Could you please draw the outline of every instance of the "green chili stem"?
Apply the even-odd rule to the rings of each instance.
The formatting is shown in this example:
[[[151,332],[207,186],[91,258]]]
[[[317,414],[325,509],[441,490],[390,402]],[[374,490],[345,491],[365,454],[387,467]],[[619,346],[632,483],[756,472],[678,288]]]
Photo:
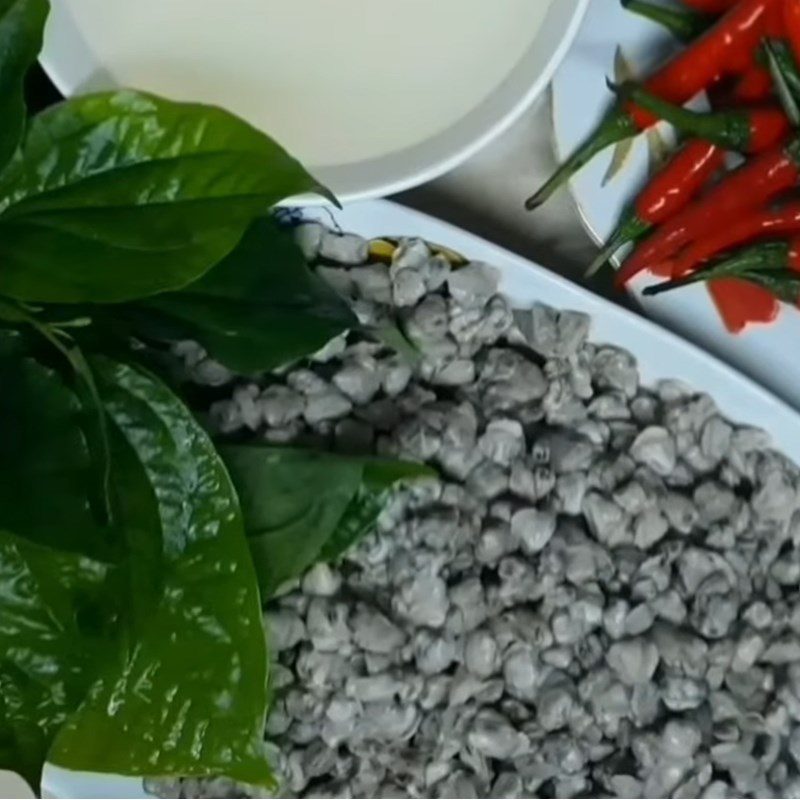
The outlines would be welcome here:
[[[526,200],[525,205],[526,209],[533,210],[540,206],[596,155],[612,145],[633,136],[638,132],[632,118],[618,105],[607,115],[598,127],[591,135],[556,171],[538,191]]]
[[[692,284],[720,278],[740,277],[748,273],[779,269],[786,266],[789,255],[789,245],[785,242],[770,242],[744,249],[732,256],[682,278],[665,282],[644,288],[644,294],[650,296],[656,295]]]
[[[800,100],[800,69],[788,42],[782,39],[772,38],[764,41],[757,54],[757,60],[762,66],[770,67],[770,53],[781,70],[782,76],[794,95]]]
[[[784,147],[784,151],[800,170],[800,136],[793,136]]]
[[[708,112],[695,112],[660,99],[636,83],[628,83],[618,86],[609,82],[609,87],[624,100],[631,102],[672,125],[682,133],[709,141],[727,149],[741,151],[748,149],[751,133],[750,125],[746,115],[738,111]]]
[[[588,278],[594,275],[614,254],[618,250],[626,244],[636,240],[646,233],[653,226],[633,214],[621,222],[608,241],[586,271],[584,277]]]
[[[773,79],[781,103],[789,118],[795,126],[800,125],[800,70],[791,48],[786,41],[775,39],[768,39],[763,42],[761,49]]]
[[[774,41],[767,40],[763,42],[762,47],[766,55],[769,69],[774,84],[782,107],[794,126],[800,125],[800,95],[792,87],[789,81],[789,74],[790,70],[785,57],[778,54]],[[786,53],[795,71],[796,67],[791,53]]]
[[[783,269],[784,270],[763,271],[746,273],[742,278],[774,294],[781,301],[793,304],[797,304],[800,297],[800,274],[792,269]]]
[[[697,13],[675,9],[640,0],[621,0],[624,8],[663,27],[681,42],[690,43],[707,30],[713,22],[713,18]]]

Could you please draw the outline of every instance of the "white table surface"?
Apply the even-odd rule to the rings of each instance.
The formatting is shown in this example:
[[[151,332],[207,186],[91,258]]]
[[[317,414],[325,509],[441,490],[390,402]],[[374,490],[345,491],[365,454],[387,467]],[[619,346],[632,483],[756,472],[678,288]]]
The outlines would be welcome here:
[[[505,134],[468,162],[442,178],[396,197],[400,202],[453,223],[575,280],[580,280],[583,271],[597,251],[581,224],[569,190],[565,188],[541,208],[531,213],[524,209],[524,200],[556,167],[551,137],[550,98],[547,94]],[[601,283],[596,285],[598,291],[606,291]]]

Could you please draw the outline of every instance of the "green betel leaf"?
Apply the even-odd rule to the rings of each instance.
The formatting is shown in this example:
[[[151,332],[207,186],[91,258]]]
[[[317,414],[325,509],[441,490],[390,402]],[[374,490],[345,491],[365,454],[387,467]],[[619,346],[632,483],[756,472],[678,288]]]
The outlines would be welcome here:
[[[4,421],[0,428],[0,683],[0,766],[20,772],[36,790],[47,750],[58,729],[83,699],[97,671],[116,647],[116,637],[100,621],[115,619],[114,594],[98,599],[110,568],[86,554],[109,556],[114,549],[107,532],[97,526],[90,506],[91,460],[83,427],[83,410],[79,400],[57,372],[31,359],[27,340],[19,333],[0,329],[0,415]],[[16,535],[7,532],[14,524]]]
[[[0,169],[9,161],[17,147],[23,134],[26,120],[26,107],[24,99],[24,81],[27,71],[35,62],[41,48],[44,25],[49,11],[49,0],[0,0],[0,121]]]
[[[373,530],[378,518],[386,503],[392,490],[401,482],[436,476],[436,471],[422,464],[376,458],[362,459],[363,470],[361,483],[341,519],[320,552],[320,561],[335,561],[343,556],[349,548],[357,543]]]
[[[268,598],[286,581],[299,576],[318,559],[319,553],[334,531],[360,485],[363,469],[357,460],[335,459],[323,453],[287,448],[272,448],[255,445],[221,446],[220,452],[228,468],[240,499],[246,530],[263,597]]]
[[[113,463],[127,478],[118,480],[129,560],[125,565],[123,644],[113,664],[102,672],[80,709],[65,722],[48,756],[51,762],[67,768],[135,775],[226,775],[245,782],[267,785],[273,780],[261,748],[267,700],[267,659],[258,593],[236,496],[224,466],[208,438],[180,401],[161,383],[137,369],[101,358],[91,361],[107,411],[124,444],[113,453]],[[118,454],[129,448],[127,463]]]
[[[290,448],[275,448],[256,445],[231,445],[220,448],[240,498],[247,533],[263,596],[270,597],[285,581],[298,577],[317,561],[336,559],[372,529],[391,489],[398,481],[434,475],[433,471],[422,465],[367,458],[349,457]]]
[[[92,501],[100,523],[106,525],[111,524],[113,515],[110,504],[110,454],[106,415],[97,393],[93,375],[83,353],[74,340],[60,328],[52,325],[38,317],[36,313],[9,299],[0,297],[0,319],[28,330],[48,343],[62,358],[62,366],[71,372],[72,385],[84,410],[83,427],[89,448],[93,471],[95,475],[95,483]]]
[[[375,492],[381,492],[391,489],[401,482],[418,480],[424,478],[436,478],[438,473],[432,468],[420,463],[374,457],[360,459],[363,464],[363,484],[368,491]]]
[[[216,359],[234,371],[246,374],[272,369],[314,352],[345,330],[357,326],[357,320],[343,300],[309,269],[291,234],[282,230],[270,219],[262,218],[255,221],[231,254],[196,282],[181,291],[162,294],[127,307],[135,333],[158,339],[196,339]]]
[[[110,570],[107,566],[82,556],[34,544],[5,531],[0,531],[0,703],[0,766],[20,773],[37,791],[44,761],[51,742],[66,718],[81,702],[96,672],[112,654],[114,643],[99,621],[109,608],[102,600]]]
[[[20,147],[0,177],[0,293],[22,300],[53,303],[112,302],[134,299],[185,286],[204,274],[236,246],[252,219],[288,195],[323,190],[302,166],[266,135],[222,109],[197,104],[179,103],[130,90],[72,98],[35,116]]]
[[[110,550],[107,534],[98,527],[92,508],[92,462],[84,428],[90,420],[77,396],[66,386],[58,373],[27,356],[19,345],[19,338],[6,332],[0,340],[0,434],[0,527],[36,542],[101,558],[108,557]]]
[[[318,555],[318,560],[328,562],[336,561],[352,546],[365,537],[373,528],[384,506],[388,492],[372,492],[364,486],[360,485],[346,508],[344,513],[330,533]]]

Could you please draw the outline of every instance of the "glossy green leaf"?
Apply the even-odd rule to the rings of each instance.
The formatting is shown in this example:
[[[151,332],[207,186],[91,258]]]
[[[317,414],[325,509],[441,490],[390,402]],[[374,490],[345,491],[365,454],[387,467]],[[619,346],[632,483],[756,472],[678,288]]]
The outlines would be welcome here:
[[[272,778],[263,754],[262,736],[266,708],[267,660],[259,599],[235,491],[213,445],[182,403],[158,381],[137,369],[103,359],[92,360],[102,398],[115,427],[136,458],[119,467],[128,475],[120,487],[129,556],[122,593],[125,612],[123,644],[114,663],[101,673],[86,701],[59,732],[48,758],[57,765],[74,769],[110,771],[129,775],[225,775],[250,783],[269,784]]]
[[[90,453],[91,470],[95,475],[92,501],[101,524],[107,525],[112,523],[112,514],[110,494],[110,450],[106,414],[97,392],[92,372],[81,350],[71,336],[61,327],[49,324],[38,315],[12,300],[0,297],[0,320],[4,320],[22,328],[29,328],[61,354],[65,362],[62,366],[71,369],[75,391],[85,412],[83,416],[83,427]]]
[[[0,330],[0,431],[0,766],[19,771],[36,789],[47,749],[64,720],[80,704],[105,654],[114,652],[116,640],[99,622],[115,616],[114,602],[94,602],[109,569],[86,554],[107,558],[116,550],[106,531],[97,526],[91,507],[91,460],[84,431],[85,415],[79,399],[56,372],[29,357],[30,346],[20,333]],[[17,536],[5,532],[13,526]]]
[[[84,354],[72,339],[65,340],[56,333],[50,340],[62,339],[60,349],[73,372],[76,385],[76,391],[84,410],[84,429],[88,444],[95,486],[94,499],[101,524],[110,525],[114,523],[111,501],[111,462],[110,441],[107,416],[98,392],[93,372]]]
[[[0,703],[0,767],[20,772],[36,790],[50,743],[67,718],[83,699],[96,671],[108,660],[115,644],[102,624],[103,616],[114,612],[103,599],[110,570],[108,566],[76,554],[37,545],[0,530]]]
[[[373,528],[388,496],[388,492],[371,492],[363,486],[359,486],[346,508],[344,513],[328,537],[319,553],[318,560],[329,562],[335,561],[343,555],[349,548],[367,535]]]
[[[254,445],[231,445],[220,448],[240,498],[249,541],[263,596],[271,596],[285,581],[298,577],[318,560],[335,560],[372,529],[392,487],[399,481],[434,475],[433,471],[423,465],[368,458],[349,457],[290,448],[276,448]]]
[[[358,459],[363,463],[363,471],[362,482],[365,489],[373,493],[381,492],[391,489],[401,482],[409,482],[423,478],[435,478],[439,474],[432,468],[420,463],[374,457]]]
[[[181,291],[162,294],[128,307],[127,311],[134,324],[134,331],[145,337],[161,339],[196,339],[215,358],[234,371],[247,374],[267,370],[287,363],[314,352],[345,330],[357,326],[357,320],[345,302],[309,269],[291,234],[282,230],[270,219],[262,218],[253,223],[235,250],[202,278]]]
[[[335,460],[323,453],[295,449],[230,445],[219,449],[229,469],[241,503],[246,530],[263,597],[270,597],[282,583],[301,574],[316,561],[323,547],[332,534],[360,485],[363,469],[357,460]]]
[[[190,103],[178,103],[130,90],[72,98],[34,117],[21,146],[0,177],[0,293],[19,299],[44,302],[111,302],[134,299],[187,285],[220,261],[238,243],[252,219],[288,195],[321,189],[303,167],[267,136],[222,109]]]
[[[392,491],[398,483],[428,477],[435,477],[435,471],[424,465],[416,463],[373,458],[363,460],[362,478],[359,487],[333,532],[321,550],[319,558],[325,561],[336,561],[351,547],[371,532]]]
[[[41,48],[44,25],[49,11],[49,0],[0,0],[0,121],[0,169],[8,162],[18,145],[23,134],[26,120],[26,107],[24,97],[24,82],[27,71],[35,62]]]
[[[101,558],[109,557],[110,547],[106,533],[99,528],[91,506],[92,490],[92,463],[84,429],[87,419],[80,401],[55,370],[37,363],[19,348],[12,348],[13,334],[5,334],[5,347],[0,347],[0,419],[4,421],[0,428],[0,526],[36,542]]]

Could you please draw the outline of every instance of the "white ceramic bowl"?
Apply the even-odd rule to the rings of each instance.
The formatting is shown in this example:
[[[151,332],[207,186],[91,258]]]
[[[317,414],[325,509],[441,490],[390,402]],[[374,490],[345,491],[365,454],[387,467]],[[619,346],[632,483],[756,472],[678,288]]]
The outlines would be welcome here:
[[[492,94],[465,116],[442,132],[417,144],[374,159],[345,163],[306,163],[312,172],[344,201],[383,196],[416,186],[439,176],[464,161],[508,128],[545,90],[576,35],[590,0],[553,0],[541,28],[522,58]],[[114,81],[65,9],[66,5],[54,4],[46,34],[41,63],[59,90],[67,96],[90,89],[113,87]],[[159,92],[157,84],[135,87]],[[283,140],[283,144],[290,150],[295,150],[292,142]],[[502,3],[498,3],[498,12],[502,13]],[[317,124],[320,120],[310,120],[310,124]]]

